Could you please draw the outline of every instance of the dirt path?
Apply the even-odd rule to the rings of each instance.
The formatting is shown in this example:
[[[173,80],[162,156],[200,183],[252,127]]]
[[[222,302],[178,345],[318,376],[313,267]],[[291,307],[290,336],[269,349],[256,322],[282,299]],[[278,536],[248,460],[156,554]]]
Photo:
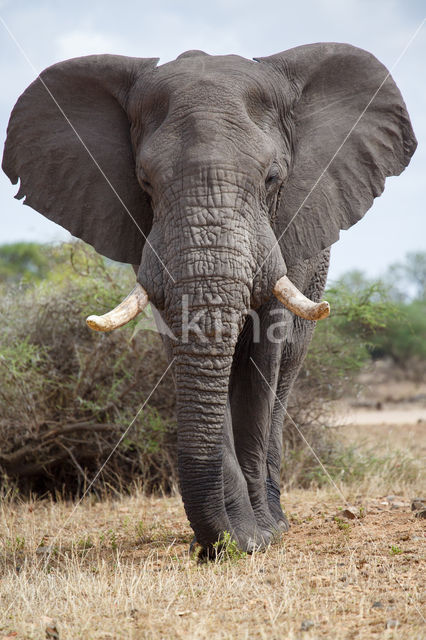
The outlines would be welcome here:
[[[355,408],[346,403],[342,403],[337,406],[331,422],[343,441],[359,448],[370,449],[374,448],[378,453],[384,454],[399,451],[409,454],[419,459],[424,459],[426,468],[426,408],[423,404],[409,403],[394,405],[381,405],[382,409],[366,408]]]
[[[426,407],[420,406],[406,407],[387,407],[380,409],[362,409],[350,408],[341,416],[335,419],[339,420],[341,425],[396,425],[394,426],[419,424],[421,429],[426,430]]]

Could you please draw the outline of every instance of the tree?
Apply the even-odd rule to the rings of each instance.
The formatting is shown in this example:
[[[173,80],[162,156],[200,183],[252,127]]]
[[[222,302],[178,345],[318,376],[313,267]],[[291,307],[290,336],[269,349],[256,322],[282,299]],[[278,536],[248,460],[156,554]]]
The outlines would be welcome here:
[[[16,283],[24,279],[37,282],[45,278],[52,264],[52,256],[48,246],[34,243],[19,242],[0,246],[0,282],[12,282]]]
[[[394,298],[401,301],[407,301],[411,300],[426,301],[426,252],[411,252],[407,254],[403,263],[396,263],[390,266],[385,276],[386,281],[389,285],[389,289]]]

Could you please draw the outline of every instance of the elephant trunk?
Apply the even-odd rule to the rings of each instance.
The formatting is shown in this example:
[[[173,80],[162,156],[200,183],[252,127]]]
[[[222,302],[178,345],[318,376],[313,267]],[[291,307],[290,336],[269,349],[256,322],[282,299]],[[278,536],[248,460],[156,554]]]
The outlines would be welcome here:
[[[202,349],[194,347],[176,356],[175,368],[177,395],[178,447],[178,462],[180,487],[186,513],[199,543],[205,548],[217,541],[225,530],[235,535],[225,510],[223,467],[223,447],[224,439],[223,428],[232,358],[232,350],[221,344],[221,348],[214,353],[203,353]]]
[[[178,459],[180,487],[187,516],[195,533],[197,541],[205,548],[214,544],[225,531],[229,531],[243,548],[247,546],[247,540],[242,540],[233,529],[225,510],[223,466],[224,424],[229,382],[234,351],[250,300],[250,290],[247,284],[224,275],[217,266],[220,262],[218,254],[215,261],[217,271],[214,279],[209,275],[198,276],[195,287],[193,277],[187,273],[174,284],[172,299],[168,301],[167,321],[177,339],[173,346],[174,367],[177,395]],[[200,259],[198,263],[201,270],[207,268]]]

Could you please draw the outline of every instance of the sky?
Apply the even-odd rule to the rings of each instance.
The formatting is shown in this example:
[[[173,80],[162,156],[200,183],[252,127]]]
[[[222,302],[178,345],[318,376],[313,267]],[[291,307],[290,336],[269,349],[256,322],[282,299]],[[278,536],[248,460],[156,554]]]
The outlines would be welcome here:
[[[325,41],[346,42],[370,51],[390,69],[407,105],[419,146],[409,166],[400,177],[387,178],[385,191],[362,220],[349,230],[341,233],[341,239],[333,246],[330,273],[332,281],[348,270],[361,269],[371,277],[378,277],[391,263],[402,261],[408,251],[426,251],[426,218],[424,214],[426,198],[426,23],[418,30],[426,15],[424,0],[273,0],[262,2],[258,0],[191,0],[121,1],[0,0],[0,75],[3,81],[0,96],[0,135],[2,148],[10,112],[18,97],[43,68],[66,58],[97,53],[110,53],[141,57],[160,57],[160,64],[172,60],[185,50],[200,49],[212,55],[233,53],[250,58],[270,55],[301,44]],[[67,232],[13,197],[18,189],[0,171],[0,244],[21,241],[51,242],[71,238]]]

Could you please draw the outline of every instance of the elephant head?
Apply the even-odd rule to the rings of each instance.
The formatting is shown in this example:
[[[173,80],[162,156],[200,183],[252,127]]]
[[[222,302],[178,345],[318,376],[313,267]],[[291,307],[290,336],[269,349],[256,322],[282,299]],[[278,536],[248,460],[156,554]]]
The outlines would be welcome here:
[[[137,287],[115,312],[88,320],[95,329],[110,329],[125,323],[151,300],[177,338],[171,345],[177,391],[178,442],[180,484],[186,511],[199,543],[208,547],[226,530],[231,531],[244,549],[263,537],[250,515],[229,519],[224,496],[223,457],[223,428],[235,348],[248,311],[265,305],[273,293],[293,311],[312,321],[328,314],[327,304],[310,303],[285,277],[287,268],[315,255],[336,241],[340,232],[358,221],[382,192],[386,176],[399,174],[408,163],[416,145],[402,96],[385,67],[369,53],[345,44],[328,43],[303,46],[252,61],[234,55],[215,57],[193,50],[160,67],[157,60],[101,55],[72,59],[49,67],[26,90],[13,108],[2,167],[14,184],[20,178],[18,197],[110,258],[137,266]],[[182,300],[185,304],[186,326],[182,318]]]

